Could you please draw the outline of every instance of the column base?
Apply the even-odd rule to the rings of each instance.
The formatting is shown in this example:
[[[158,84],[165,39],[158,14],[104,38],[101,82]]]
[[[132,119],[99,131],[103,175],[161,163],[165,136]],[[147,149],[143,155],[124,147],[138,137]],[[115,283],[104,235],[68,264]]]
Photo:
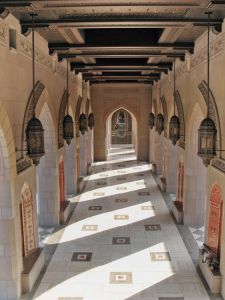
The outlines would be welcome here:
[[[164,176],[159,176],[159,186],[162,192],[166,192],[166,178],[162,177]]]
[[[39,275],[45,264],[43,250],[39,247],[36,251],[24,259],[24,269],[21,275],[21,278],[22,294],[31,292],[32,289]]]
[[[179,224],[183,224],[183,203],[180,201],[172,201],[172,212],[177,223]]]
[[[201,252],[199,252],[198,264],[202,274],[206,281],[212,293],[219,293],[221,292],[222,278],[222,277],[219,271],[215,271],[211,270],[208,264],[202,262],[203,256]]]
[[[92,165],[90,162],[87,166],[87,173],[89,176],[92,172]]]
[[[61,207],[60,210],[60,224],[65,224],[72,210],[72,206],[70,201],[65,201],[65,206]]]
[[[82,177],[79,177],[78,182],[78,192],[81,193],[83,191],[84,187],[84,177],[80,176]]]

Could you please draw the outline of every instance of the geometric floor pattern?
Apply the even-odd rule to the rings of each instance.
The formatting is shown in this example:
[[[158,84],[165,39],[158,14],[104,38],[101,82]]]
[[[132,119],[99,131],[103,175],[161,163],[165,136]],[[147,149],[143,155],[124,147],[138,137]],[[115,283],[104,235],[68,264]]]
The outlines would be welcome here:
[[[199,247],[200,249],[203,245],[204,241],[204,226],[191,226],[193,227],[188,227],[192,235]]]
[[[93,172],[89,177],[79,201],[58,243],[57,247],[32,299],[45,300],[72,300],[76,299],[91,300],[206,300],[210,299],[200,278],[165,202],[150,171],[152,166],[148,163],[137,161],[132,148],[127,146],[121,147],[115,147],[110,151],[109,161],[94,163]],[[102,208],[90,210],[90,206]],[[120,176],[124,180],[117,180]],[[97,184],[103,182],[107,185]]]

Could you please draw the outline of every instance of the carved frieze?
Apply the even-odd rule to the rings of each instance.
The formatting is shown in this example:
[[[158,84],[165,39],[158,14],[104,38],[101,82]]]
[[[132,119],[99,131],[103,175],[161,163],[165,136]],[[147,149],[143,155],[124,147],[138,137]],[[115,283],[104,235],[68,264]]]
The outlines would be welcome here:
[[[211,165],[220,171],[224,173],[225,173],[225,161],[223,161],[217,158],[215,158],[214,160],[213,158]]]
[[[8,29],[5,23],[1,21],[0,22],[0,44],[2,44],[6,45],[8,41]]]
[[[32,162],[30,158],[25,156],[25,157],[21,159],[16,162],[17,172],[18,175],[20,173],[32,166]]]

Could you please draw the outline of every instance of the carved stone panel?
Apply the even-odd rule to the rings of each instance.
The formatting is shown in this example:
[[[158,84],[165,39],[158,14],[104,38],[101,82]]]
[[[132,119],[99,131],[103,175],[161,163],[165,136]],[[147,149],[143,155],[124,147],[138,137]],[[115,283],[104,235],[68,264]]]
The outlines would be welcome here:
[[[23,255],[26,256],[30,254],[36,247],[35,234],[34,227],[34,223],[33,202],[33,198],[32,193],[29,186],[26,184],[24,184],[21,194],[21,204],[20,204],[22,232],[23,242]]]

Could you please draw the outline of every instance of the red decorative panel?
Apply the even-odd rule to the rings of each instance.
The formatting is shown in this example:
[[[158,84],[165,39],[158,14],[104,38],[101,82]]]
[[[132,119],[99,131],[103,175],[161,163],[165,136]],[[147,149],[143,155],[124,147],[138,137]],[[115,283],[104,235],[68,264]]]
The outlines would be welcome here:
[[[59,164],[59,180],[60,196],[60,202],[61,204],[65,203],[65,182],[64,167],[64,163],[62,160]]]
[[[220,185],[215,184],[212,188],[210,198],[209,222],[208,231],[208,245],[211,249],[214,254],[217,255],[219,254],[220,231],[221,218],[222,208],[222,192],[219,186]]]
[[[23,187],[21,194],[21,203],[20,207],[21,213],[21,219],[23,243],[23,255],[26,256],[32,252],[36,247],[35,235],[34,228],[34,224],[33,203],[33,199],[31,191],[28,185],[26,183]]]

